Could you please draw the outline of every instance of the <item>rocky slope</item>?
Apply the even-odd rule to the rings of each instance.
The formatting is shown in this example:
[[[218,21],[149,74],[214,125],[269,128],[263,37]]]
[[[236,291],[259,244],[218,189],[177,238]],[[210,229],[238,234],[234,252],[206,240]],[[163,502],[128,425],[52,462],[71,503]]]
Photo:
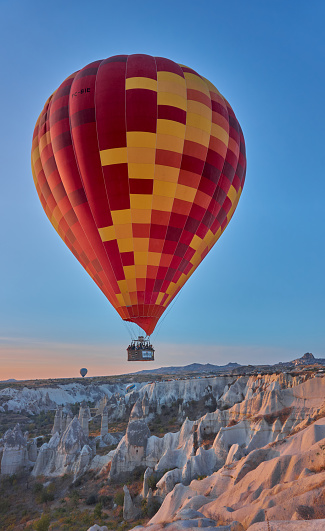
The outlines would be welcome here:
[[[299,529],[303,520],[307,520],[318,531],[320,523],[325,517],[325,375],[315,372],[287,373],[178,379],[137,385],[132,392],[126,393],[126,385],[99,386],[86,395],[97,397],[97,407],[90,410],[86,402],[81,403],[79,416],[72,418],[67,408],[57,407],[51,438],[37,450],[36,441],[23,434],[18,426],[13,430],[9,430],[0,441],[1,475],[10,475],[22,469],[30,470],[33,477],[53,478],[70,473],[74,480],[88,470],[106,475],[108,484],[129,480],[135,470],[145,471],[141,492],[133,499],[128,489],[124,489],[124,519],[132,521],[142,511],[144,501],[149,512],[162,504],[147,526],[152,531],[157,531],[164,528],[173,530],[203,527],[211,530],[223,524],[225,531],[236,531],[264,529],[253,527],[271,521],[274,531],[280,520],[287,530]],[[44,398],[56,404],[63,398],[67,404],[85,395],[85,386],[76,384],[62,390],[61,386],[53,387],[51,397],[47,388],[38,389],[38,407]],[[158,437],[152,434],[149,428],[157,417],[168,419],[168,411],[176,412],[181,428]],[[124,416],[130,417],[125,434],[110,433],[111,422]],[[100,435],[89,437],[89,422],[101,415]],[[29,389],[19,397],[28,396],[26,403],[31,404]]]
[[[0,411],[7,411],[18,412],[25,411],[31,414],[37,414],[43,411],[54,409],[59,405],[64,406],[85,401],[97,402],[101,399],[106,398],[110,398],[114,395],[119,394],[124,395],[126,386],[122,384],[104,385],[98,385],[86,382],[87,384],[76,383],[62,384],[52,384],[51,386],[38,388],[26,387],[20,388],[10,387],[0,390]]]
[[[297,530],[322,530],[325,526],[325,378],[316,377],[303,382],[284,375],[248,379],[243,390],[244,399],[227,410],[210,413],[193,424],[186,420],[179,434],[172,434],[173,442],[155,453],[158,461],[155,467],[156,473],[167,465],[173,469],[166,472],[157,484],[156,496],[160,496],[164,501],[160,509],[145,528],[154,531],[165,529],[191,529],[197,527],[232,529],[256,531],[262,529]],[[206,449],[200,443],[200,435],[204,443],[204,429],[208,427],[211,445]],[[149,436],[144,454],[149,461],[152,440]],[[122,440],[113,460],[122,448]],[[308,526],[303,525],[302,520],[308,520]]]

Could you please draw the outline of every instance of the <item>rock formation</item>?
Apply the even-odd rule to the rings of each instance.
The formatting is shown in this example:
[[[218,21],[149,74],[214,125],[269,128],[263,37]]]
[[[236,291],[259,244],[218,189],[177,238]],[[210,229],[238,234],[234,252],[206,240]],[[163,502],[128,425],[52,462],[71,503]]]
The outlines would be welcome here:
[[[123,488],[124,493],[123,514],[123,519],[126,521],[132,521],[136,519],[139,515],[140,512],[138,508],[134,505],[129,492],[128,488],[125,486]]]
[[[88,438],[89,434],[89,422],[91,419],[90,409],[88,405],[87,405],[85,401],[83,401],[80,406],[78,419],[83,431],[84,435]]]
[[[102,437],[108,434],[108,409],[106,405],[105,405],[102,411],[101,420],[101,435]]]
[[[7,430],[3,438],[0,442],[1,464],[1,475],[11,475],[29,466],[30,463],[28,454],[27,441],[22,432],[19,423],[12,429]],[[31,450],[31,455],[33,451]]]
[[[93,454],[93,449],[89,446],[88,441],[77,418],[75,417],[61,436],[56,431],[48,443],[43,444],[40,449],[35,465],[32,471],[32,476],[37,476],[41,475],[48,476],[59,476],[65,473],[71,472],[76,476],[86,469],[90,464]]]

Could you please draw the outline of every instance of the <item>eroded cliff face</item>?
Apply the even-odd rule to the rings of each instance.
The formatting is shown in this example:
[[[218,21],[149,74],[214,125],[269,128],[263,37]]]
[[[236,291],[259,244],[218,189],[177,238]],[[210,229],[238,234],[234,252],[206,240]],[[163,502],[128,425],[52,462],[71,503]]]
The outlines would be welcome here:
[[[266,529],[269,521],[272,529],[313,529],[320,531],[325,521],[325,378],[293,378],[286,374],[247,379],[244,387],[243,380],[234,382],[237,398],[242,391],[243,399],[226,410],[206,414],[196,422],[186,421],[182,428],[186,434],[186,441],[181,442],[180,433],[165,435],[157,445],[153,437],[148,438],[147,450],[155,448],[154,453],[158,461],[154,470],[146,474],[157,474],[169,463],[172,470],[167,471],[157,483],[157,489],[154,494],[164,500],[162,506],[146,528],[156,531],[167,528],[178,529],[201,527],[216,528],[222,524],[227,529]],[[232,392],[231,386],[222,394],[229,397]],[[307,518],[309,527],[303,527],[303,520]],[[166,445],[167,435],[171,435],[170,444]],[[145,528],[138,526],[138,531]]]
[[[198,401],[207,396],[211,397],[221,408],[206,414],[194,421],[186,419],[178,433],[168,433],[162,438],[151,436],[146,431],[146,438],[142,440],[141,445],[132,444],[127,434],[120,443],[113,459],[110,478],[115,480],[122,472],[130,472],[137,466],[150,467],[159,472],[169,469],[174,469],[159,481],[159,491],[165,494],[173,485],[172,476],[176,482],[180,480],[187,485],[192,479],[201,475],[210,475],[228,462],[265,445],[287,436],[294,427],[317,409],[323,390],[323,379],[317,378],[304,382],[304,377],[293,377],[285,374],[254,377],[234,377],[202,378],[158,383],[144,386],[137,394],[139,398],[131,413],[128,430],[137,430],[133,416],[142,418],[138,421],[139,431],[143,430],[147,419],[141,407],[141,401],[145,397],[151,410],[181,400],[184,410],[186,403],[193,403],[194,397]]]
[[[76,476],[89,468],[91,461],[95,454],[94,449],[89,445],[89,441],[85,434],[79,421],[76,416],[70,423],[61,436],[57,430],[51,438],[49,442],[42,445],[38,454],[35,465],[32,471],[32,476],[45,476],[49,477],[60,476],[65,474],[71,472]]]

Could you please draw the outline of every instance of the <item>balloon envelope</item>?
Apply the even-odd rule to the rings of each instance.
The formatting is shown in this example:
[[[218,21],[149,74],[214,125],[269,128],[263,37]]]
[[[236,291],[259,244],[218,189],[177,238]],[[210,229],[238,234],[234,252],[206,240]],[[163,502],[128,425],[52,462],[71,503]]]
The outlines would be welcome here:
[[[246,160],[244,139],[240,126],[230,105],[212,84],[193,70],[167,59],[145,55],[121,55],[92,63],[68,77],[48,99],[35,127],[32,150],[32,168],[35,185],[42,205],[50,221],[63,240],[124,320],[136,323],[148,334],[152,333],[161,315],[224,231],[236,208],[245,180]]]
[[[80,375],[83,377],[85,377],[86,373],[87,375],[88,370],[85,368],[81,368],[80,371]]]

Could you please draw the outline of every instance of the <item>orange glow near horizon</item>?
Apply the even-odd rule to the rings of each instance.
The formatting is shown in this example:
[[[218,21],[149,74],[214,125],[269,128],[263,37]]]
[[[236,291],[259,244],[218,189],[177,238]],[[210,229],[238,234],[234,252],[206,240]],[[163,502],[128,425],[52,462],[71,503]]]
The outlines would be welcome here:
[[[87,377],[98,376],[122,375],[149,369],[155,369],[166,366],[184,366],[193,363],[224,365],[230,362],[236,362],[242,364],[271,364],[296,358],[300,354],[293,350],[283,349],[275,347],[249,346],[242,347],[238,346],[220,345],[156,344],[155,362],[126,362],[126,345],[96,345],[44,342],[28,339],[0,338],[0,381],[11,379],[22,380],[29,380],[54,378],[80,378],[79,372],[81,367],[86,367],[88,371]]]

